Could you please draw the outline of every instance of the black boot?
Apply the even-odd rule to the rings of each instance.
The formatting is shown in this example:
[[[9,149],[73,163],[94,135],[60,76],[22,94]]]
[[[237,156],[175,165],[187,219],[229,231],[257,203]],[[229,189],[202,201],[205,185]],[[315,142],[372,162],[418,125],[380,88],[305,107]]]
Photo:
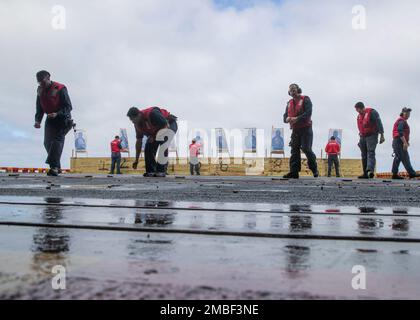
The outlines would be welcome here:
[[[166,177],[166,173],[164,172],[158,172],[153,176],[158,177],[164,177],[162,178]]]
[[[52,168],[47,172],[47,176],[58,176],[59,174],[58,169],[56,168]]]
[[[364,174],[358,177],[358,179],[368,179],[368,175],[365,173]]]
[[[420,174],[416,173],[417,174],[411,175],[408,177],[411,179],[419,178],[420,176]]]
[[[402,180],[405,179],[397,174],[393,174],[392,177],[393,180]]]
[[[297,173],[289,172],[289,173],[283,176],[283,178],[288,179],[299,179],[299,174]]]

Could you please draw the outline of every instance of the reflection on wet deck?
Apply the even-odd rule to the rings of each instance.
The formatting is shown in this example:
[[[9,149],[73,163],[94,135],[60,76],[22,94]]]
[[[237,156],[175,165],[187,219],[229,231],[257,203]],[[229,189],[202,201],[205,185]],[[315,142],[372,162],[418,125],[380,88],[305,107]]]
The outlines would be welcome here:
[[[340,215],[327,209],[324,213],[314,212],[313,206],[305,206],[291,205],[284,212],[260,211],[253,212],[223,211],[172,209],[170,202],[149,203],[149,208],[140,208],[138,201],[132,208],[98,207],[91,207],[87,208],[76,206],[61,206],[67,200],[58,198],[46,198],[43,205],[20,205],[0,204],[0,224],[32,224],[39,227],[46,227],[52,225],[63,224],[67,227],[111,228],[115,227],[139,230],[156,228],[160,231],[169,230],[182,232],[189,230],[193,232],[238,233],[266,236],[301,236],[317,238],[322,237],[335,237],[339,239],[351,237],[371,239],[384,238],[390,241],[394,240],[420,241],[420,217],[408,214],[409,209],[402,210],[400,207],[395,214],[379,214],[377,208],[356,207],[352,214],[343,213],[339,207]],[[160,206],[159,210],[156,205]]]
[[[89,293],[101,289],[105,279],[122,289],[124,283],[138,284],[138,289],[125,292],[126,297],[136,299],[139,295],[140,290],[149,290],[144,284],[160,284],[178,286],[185,286],[187,281],[189,286],[206,286],[210,288],[229,288],[233,290],[262,290],[266,292],[285,292],[289,294],[303,292],[319,295],[321,287],[323,296],[334,297],[357,298],[361,296],[388,298],[420,298],[420,278],[417,271],[420,259],[418,244],[384,242],[379,248],[376,242],[290,239],[265,239],[241,237],[214,237],[195,235],[148,233],[124,233],[118,232],[49,228],[45,229],[0,226],[0,257],[2,261],[2,272],[0,276],[0,298],[6,297],[12,287],[24,294],[39,294],[45,298],[59,294],[47,286],[36,285],[41,278],[51,282],[51,268],[58,264],[65,266],[69,277],[84,283],[89,280],[96,286],[82,292],[78,291],[80,284],[72,283],[61,295],[68,298],[90,298]],[[357,292],[351,288],[351,268],[355,265],[364,265],[368,273],[369,285],[367,291]],[[5,260],[4,252],[15,252]],[[402,268],[407,276],[400,277]],[[13,241],[6,241],[13,234]],[[165,295],[160,298],[171,298]]]
[[[390,215],[403,214],[416,216],[420,216],[420,208],[414,207],[368,207],[317,205],[305,205],[293,204],[289,205],[266,203],[228,203],[206,202],[168,201],[133,200],[97,199],[70,198],[30,197],[0,196],[0,205],[5,204],[19,204],[38,205],[51,204],[55,203],[64,206],[95,207],[134,208],[141,208],[172,209],[213,211],[266,212],[282,213],[293,212],[309,212],[315,214],[322,214],[326,213],[337,214],[357,214]]]
[[[321,287],[323,294],[335,297],[357,298],[361,295],[384,298],[420,298],[420,278],[417,271],[420,264],[420,215],[417,208],[405,207],[361,207],[265,204],[227,204],[160,201],[71,199],[55,197],[37,198],[0,197],[0,257],[2,264],[0,275],[0,299],[12,289],[26,288],[42,278],[50,282],[51,268],[57,264],[65,266],[72,277],[95,282],[100,289],[104,279],[118,283],[150,283],[179,286],[190,286],[227,287],[236,290],[260,290],[267,292],[286,291],[290,293],[305,292],[318,295]],[[354,265],[364,265],[369,273],[369,286],[367,292],[357,293],[350,287],[351,269]],[[69,289],[67,298],[82,297],[89,292],[75,292]],[[34,285],[33,292],[39,292],[44,297],[49,297],[52,293]],[[137,298],[139,293],[127,292],[128,297]],[[119,232],[114,231],[114,227],[121,228]],[[79,230],[80,226],[90,230]]]

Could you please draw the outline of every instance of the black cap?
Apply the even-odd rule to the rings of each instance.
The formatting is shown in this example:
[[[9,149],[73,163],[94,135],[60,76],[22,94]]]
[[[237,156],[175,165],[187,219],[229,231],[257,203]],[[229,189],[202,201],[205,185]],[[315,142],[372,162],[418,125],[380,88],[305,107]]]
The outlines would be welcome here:
[[[403,108],[401,112],[402,113],[409,113],[413,110],[410,108]]]
[[[335,136],[333,136],[329,139],[332,140],[336,140]]]

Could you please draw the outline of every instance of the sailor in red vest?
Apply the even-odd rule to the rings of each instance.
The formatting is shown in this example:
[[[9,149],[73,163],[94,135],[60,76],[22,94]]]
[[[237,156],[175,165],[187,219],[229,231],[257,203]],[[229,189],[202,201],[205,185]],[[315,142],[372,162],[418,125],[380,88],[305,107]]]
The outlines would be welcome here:
[[[119,136],[115,136],[115,139],[110,143],[111,147],[111,167],[110,174],[114,174],[115,169],[115,165],[117,168],[117,174],[121,174],[120,168],[121,158],[121,149],[122,151],[121,141]]]
[[[394,158],[392,170],[392,179],[405,179],[398,175],[399,167],[401,162],[402,162],[409,175],[410,178],[415,178],[420,177],[412,167],[408,151],[410,136],[410,128],[407,121],[409,119],[411,112],[411,108],[403,108],[399,118],[396,121],[393,128],[393,142]]]
[[[336,142],[336,137],[332,135],[329,142],[326,146],[325,151],[327,153],[328,157],[328,177],[332,177],[331,176],[332,165],[334,164],[336,173],[336,177],[340,177],[339,166],[339,161],[338,156],[340,155],[341,149],[340,144]]]
[[[37,72],[36,77],[39,85],[37,93],[35,121],[34,127],[38,129],[41,128],[41,124],[44,114],[48,116],[45,122],[44,141],[44,146],[48,154],[46,162],[51,167],[47,174],[51,176],[57,176],[61,171],[61,157],[65,141],[65,137],[73,123],[71,116],[72,105],[65,85],[50,80],[50,73],[44,70]]]
[[[197,140],[194,138],[189,146],[190,156],[190,161],[189,159],[190,165],[190,174],[194,176],[194,171],[195,171],[197,175],[200,175],[200,167],[201,165],[198,156],[199,156],[202,145],[201,143],[197,143]]]
[[[380,137],[379,143],[381,144],[385,142],[383,125],[379,113],[375,109],[365,106],[363,102],[357,102],[355,108],[358,113],[357,121],[360,139],[358,144],[361,151],[362,158],[363,174],[357,178],[364,179],[374,178],[374,175],[376,163],[376,149],[378,142],[379,133]]]
[[[138,161],[142,147],[143,135],[148,136],[144,150],[145,154],[145,161],[146,171],[144,174],[145,177],[165,177],[167,165],[163,165],[157,162],[155,158],[159,146],[165,142],[156,141],[156,135],[162,128],[168,128],[176,133],[178,129],[177,122],[177,117],[171,114],[167,110],[156,107],[151,107],[141,110],[134,107],[129,109],[127,115],[134,124],[136,132],[136,157],[132,167],[136,169],[138,165]],[[168,156],[168,150],[165,151],[165,156]]]
[[[312,102],[308,96],[303,96],[301,88],[296,84],[289,85],[289,95],[293,98],[288,102],[284,116],[284,122],[289,123],[292,130],[291,144],[290,172],[283,177],[286,178],[298,179],[301,168],[301,151],[306,155],[308,162],[309,169],[313,172],[314,177],[318,177],[319,173],[317,167],[316,156],[312,150],[313,137],[312,122],[311,118],[312,114]]]

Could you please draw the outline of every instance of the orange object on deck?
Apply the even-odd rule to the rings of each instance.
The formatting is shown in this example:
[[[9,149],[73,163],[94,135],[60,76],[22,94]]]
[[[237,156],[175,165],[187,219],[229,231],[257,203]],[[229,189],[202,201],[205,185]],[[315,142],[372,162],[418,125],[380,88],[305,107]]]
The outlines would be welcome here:
[[[0,171],[4,171],[7,173],[47,173],[49,169],[45,168],[28,168],[8,167],[0,167]],[[62,169],[62,173],[69,173],[72,171],[69,169]]]

